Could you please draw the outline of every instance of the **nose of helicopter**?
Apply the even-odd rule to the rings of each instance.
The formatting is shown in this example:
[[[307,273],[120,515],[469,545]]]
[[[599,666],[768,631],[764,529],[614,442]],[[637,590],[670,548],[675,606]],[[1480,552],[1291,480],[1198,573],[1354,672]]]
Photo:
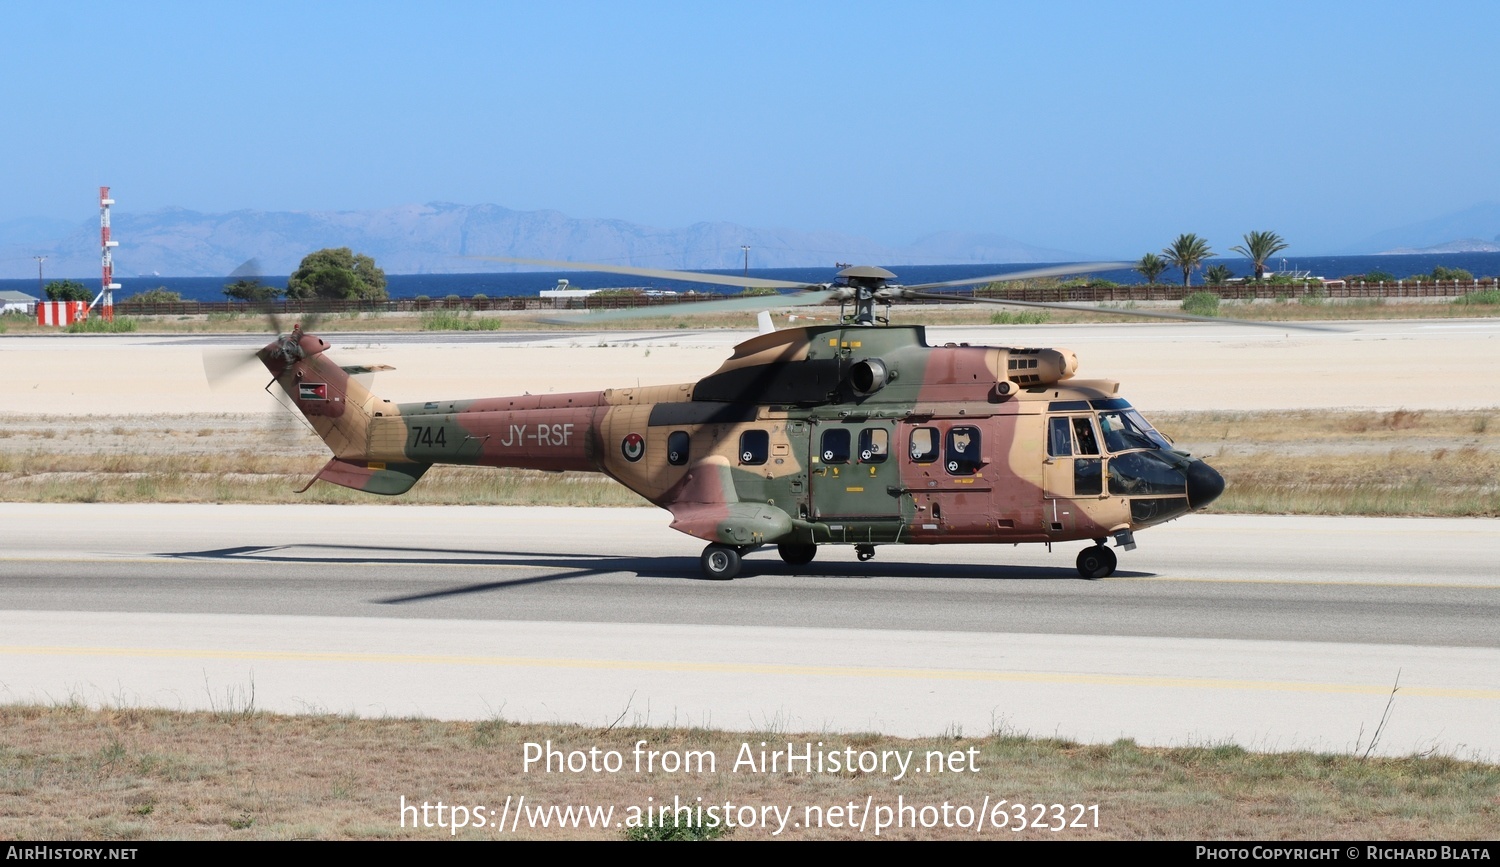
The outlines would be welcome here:
[[[1225,482],[1222,476],[1205,462],[1201,460],[1195,460],[1185,470],[1188,499],[1191,509],[1199,509],[1214,501],[1224,490]]]

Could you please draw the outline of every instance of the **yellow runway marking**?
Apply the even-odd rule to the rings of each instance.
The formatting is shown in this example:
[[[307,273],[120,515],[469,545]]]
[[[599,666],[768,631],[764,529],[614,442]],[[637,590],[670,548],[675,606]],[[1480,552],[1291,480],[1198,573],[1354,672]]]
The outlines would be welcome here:
[[[1328,586],[1353,587],[1433,589],[1500,590],[1500,584],[1472,584],[1393,582],[1327,581],[1298,581],[1279,579],[1249,579],[1243,578],[1227,579],[1180,577],[1122,577],[1105,579],[1109,581],[1141,583],[1182,583],[1237,584],[1293,586]]]
[[[413,654],[359,653],[348,652],[92,647],[0,646],[0,656],[106,657],[155,659],[267,661],[427,665],[590,670],[627,670],[661,672],[908,679],[1223,690],[1378,695],[1389,695],[1391,685],[1245,680],[1162,676],[1043,672],[1010,672],[973,670],[668,661]],[[1500,689],[1474,689],[1439,687],[1400,686],[1402,696],[1500,701]]]
[[[340,565],[387,566],[419,565],[423,567],[466,567],[470,568],[555,569],[576,568],[567,564],[523,564],[496,562],[434,561],[404,558],[357,558],[339,559],[279,556],[258,556],[252,554],[221,557],[111,557],[104,558],[82,557],[0,557],[0,563],[133,563],[157,565],[201,565],[205,563],[237,562],[264,565],[280,565],[287,562],[308,563],[321,563],[329,566]]]

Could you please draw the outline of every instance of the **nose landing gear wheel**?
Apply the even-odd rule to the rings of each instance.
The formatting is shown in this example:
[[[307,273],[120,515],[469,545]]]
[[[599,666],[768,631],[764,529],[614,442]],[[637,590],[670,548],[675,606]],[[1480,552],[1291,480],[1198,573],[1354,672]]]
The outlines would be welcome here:
[[[715,580],[731,580],[739,574],[742,566],[741,554],[737,548],[715,543],[707,546],[700,556],[700,566],[706,577]]]
[[[865,562],[875,558],[875,545],[861,544],[855,546],[856,555],[860,562]]]
[[[1109,576],[1116,569],[1117,559],[1113,551],[1102,545],[1096,545],[1080,551],[1076,563],[1077,569],[1082,577],[1089,580],[1098,580]]]
[[[786,564],[796,566],[804,565],[811,562],[816,557],[817,549],[816,544],[787,543],[781,543],[777,546],[779,555]]]

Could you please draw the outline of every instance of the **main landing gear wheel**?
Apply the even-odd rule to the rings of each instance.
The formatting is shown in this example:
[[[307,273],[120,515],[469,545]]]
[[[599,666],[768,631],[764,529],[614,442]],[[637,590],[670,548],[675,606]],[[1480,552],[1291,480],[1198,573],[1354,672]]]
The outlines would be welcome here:
[[[742,564],[741,552],[737,548],[715,543],[707,546],[700,556],[700,566],[706,577],[715,580],[730,580],[736,577],[741,570]]]
[[[1117,564],[1117,558],[1112,550],[1102,545],[1096,545],[1080,551],[1076,563],[1077,569],[1082,577],[1089,580],[1097,580],[1107,577],[1113,573]]]
[[[817,549],[816,544],[790,543],[779,543],[777,547],[779,555],[784,562],[790,565],[799,566],[810,563],[816,557]]]
[[[860,562],[865,562],[875,558],[875,545],[861,544],[855,546],[856,555]]]

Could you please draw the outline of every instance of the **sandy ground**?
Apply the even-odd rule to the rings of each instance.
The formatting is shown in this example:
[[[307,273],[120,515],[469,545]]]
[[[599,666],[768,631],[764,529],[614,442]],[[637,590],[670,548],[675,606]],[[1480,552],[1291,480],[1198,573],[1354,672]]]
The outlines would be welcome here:
[[[1264,327],[1132,324],[930,329],[929,342],[1071,347],[1080,355],[1080,377],[1119,379],[1123,394],[1144,410],[1361,408],[1368,409],[1464,409],[1500,406],[1500,381],[1485,373],[1500,369],[1500,319],[1345,323],[1337,332],[1303,332]],[[384,397],[404,401],[575,391],[692,381],[714,371],[744,334],[727,331],[455,336],[435,334],[334,335],[334,354],[341,363],[389,364],[398,369],[377,376],[374,389]],[[204,356],[240,347],[245,354],[262,343],[259,336],[130,335],[118,337],[78,335],[51,337],[0,337],[0,414],[77,416],[277,412],[273,399],[262,390],[268,378],[256,364],[248,364],[211,390],[204,376]]]

